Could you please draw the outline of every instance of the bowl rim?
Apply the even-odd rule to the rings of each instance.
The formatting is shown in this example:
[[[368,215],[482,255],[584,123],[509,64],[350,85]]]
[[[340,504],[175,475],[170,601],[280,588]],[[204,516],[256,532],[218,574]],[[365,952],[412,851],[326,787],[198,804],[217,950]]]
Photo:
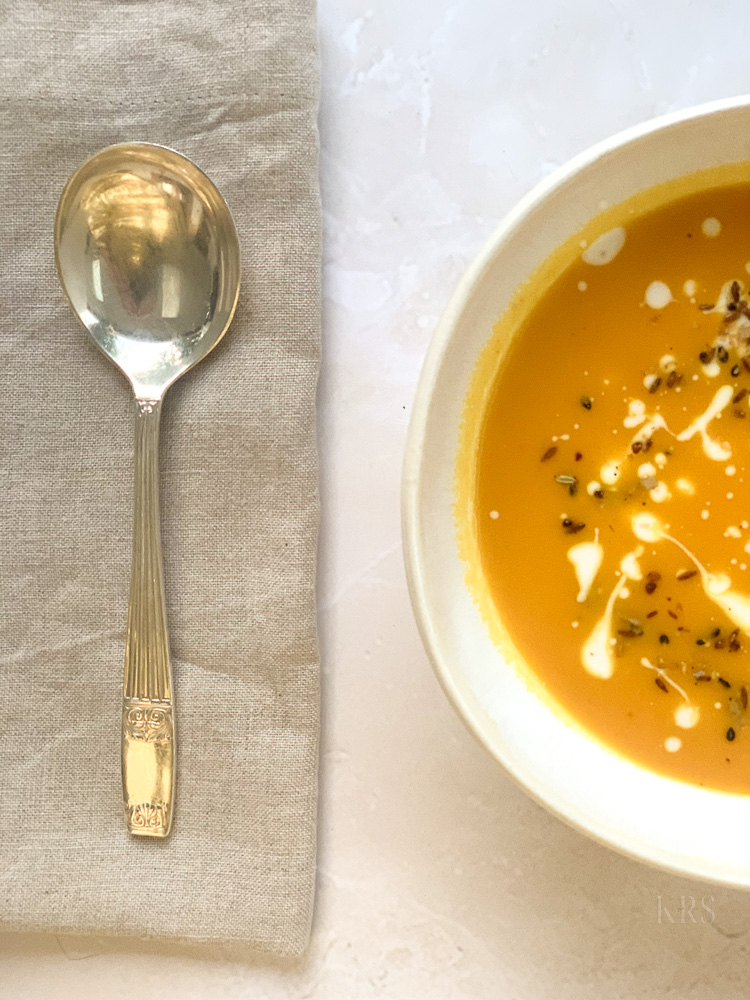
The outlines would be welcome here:
[[[635,846],[628,837],[602,833],[582,823],[560,803],[552,803],[527,782],[523,777],[486,737],[471,704],[459,687],[450,664],[443,659],[440,640],[425,591],[424,551],[420,538],[419,504],[423,486],[423,443],[428,425],[434,390],[456,324],[481,279],[505,241],[546,198],[585,168],[632,142],[682,123],[745,107],[750,107],[750,93],[711,101],[652,118],[617,132],[577,154],[531,188],[502,218],[463,274],[451,296],[430,339],[416,388],[406,439],[402,470],[401,497],[401,519],[403,554],[408,590],[414,615],[423,645],[442,688],[466,727],[479,744],[502,766],[507,774],[537,803],[570,826],[597,842],[622,854],[652,867],[715,884],[736,888],[750,888],[750,884],[704,871],[699,865],[670,858],[666,852],[646,851]]]

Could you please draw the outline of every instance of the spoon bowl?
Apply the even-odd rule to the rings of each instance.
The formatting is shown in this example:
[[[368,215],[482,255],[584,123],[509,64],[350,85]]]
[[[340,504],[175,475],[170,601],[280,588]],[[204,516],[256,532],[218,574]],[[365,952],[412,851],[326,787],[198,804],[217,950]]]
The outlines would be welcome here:
[[[55,239],[58,273],[71,307],[102,351],[126,374],[138,398],[160,398],[171,383],[206,355],[224,335],[235,310],[239,288],[239,242],[227,204],[209,178],[188,159],[167,148],[142,142],[109,146],[82,165],[70,178],[62,193],[56,217]]]
[[[239,294],[240,261],[238,235],[227,205],[209,178],[189,160],[169,149],[143,142],[107,147],[81,166],[71,177],[61,195],[55,223],[55,253],[60,281],[72,308],[99,347],[128,377],[136,398],[135,470],[132,561],[121,722],[122,784],[128,831],[139,836],[166,837],[171,830],[175,776],[175,724],[158,506],[158,445],[162,399],[169,386],[217,345],[231,322]]]

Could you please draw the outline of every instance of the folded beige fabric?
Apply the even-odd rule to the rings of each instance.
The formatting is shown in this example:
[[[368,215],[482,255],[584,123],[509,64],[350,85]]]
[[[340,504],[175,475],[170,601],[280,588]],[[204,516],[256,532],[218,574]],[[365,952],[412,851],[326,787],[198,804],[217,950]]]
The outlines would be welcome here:
[[[239,942],[281,954],[298,954],[307,942],[313,901],[317,780],[318,690],[314,584],[318,508],[314,403],[319,347],[320,222],[317,177],[317,50],[313,0],[157,0],[143,2],[11,0],[0,7],[0,348],[3,393],[0,612],[0,928]],[[167,395],[162,430],[162,520],[178,726],[177,798],[173,834],[164,842],[128,837],[121,808],[119,726],[130,552],[133,405],[126,380],[90,343],[62,297],[53,266],[53,222],[58,196],[70,171],[100,147],[123,140],[148,140],[172,146],[195,160],[215,180],[234,213],[243,252],[243,284],[238,314],[222,345]]]

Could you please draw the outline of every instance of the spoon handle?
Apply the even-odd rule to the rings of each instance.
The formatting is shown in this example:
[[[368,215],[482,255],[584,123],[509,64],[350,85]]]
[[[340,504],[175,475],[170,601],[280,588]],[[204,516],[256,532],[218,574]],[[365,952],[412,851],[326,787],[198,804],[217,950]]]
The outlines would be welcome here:
[[[158,454],[161,400],[138,399],[135,428],[135,471],[133,541],[122,712],[122,780],[128,827],[130,834],[155,837],[167,837],[172,822],[175,757],[172,681],[168,638],[159,517]]]

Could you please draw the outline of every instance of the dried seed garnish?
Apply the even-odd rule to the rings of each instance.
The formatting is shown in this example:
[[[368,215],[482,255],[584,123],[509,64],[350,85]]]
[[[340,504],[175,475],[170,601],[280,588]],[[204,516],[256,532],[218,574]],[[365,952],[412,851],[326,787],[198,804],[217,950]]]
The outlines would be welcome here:
[[[641,637],[643,634],[643,628],[637,620],[631,619],[622,619],[626,627],[618,630],[616,633],[624,638],[632,638]]]
[[[574,457],[576,461],[580,461],[583,457],[582,453],[578,452],[576,452]]]
[[[591,397],[585,395],[581,397],[580,402],[584,409],[588,410],[592,410],[593,401]]]
[[[654,617],[658,614],[658,610],[656,609],[648,613],[646,617],[649,619]]]
[[[557,446],[553,445],[546,450],[541,459],[542,462],[548,461],[550,459],[556,454],[558,450]]]
[[[645,589],[648,594],[652,594],[656,589],[661,576],[658,572],[652,571],[647,574],[645,585]]]
[[[666,384],[667,388],[672,388],[680,384],[683,380],[683,375],[674,370],[669,373],[667,377]]]
[[[668,688],[666,684],[661,676],[656,676],[655,681],[656,685],[664,692],[668,693]]]
[[[565,526],[565,522],[563,522],[565,528],[568,533],[573,534],[578,533],[586,527],[585,523],[581,522],[571,522],[569,525]]]
[[[729,689],[731,686],[730,682],[729,682],[722,677],[717,675],[717,678],[716,678],[721,685],[726,688]]]
[[[699,355],[699,359],[701,363],[706,364],[710,363],[713,359],[716,353],[716,349],[717,348],[713,347],[708,350],[701,351]]]
[[[719,346],[717,349],[717,357],[719,362],[723,364],[728,362],[729,358],[729,355],[725,347]]]
[[[632,443],[631,449],[633,454],[637,454],[642,451],[643,447],[643,443],[637,440]]]
[[[748,693],[747,688],[744,684],[740,689],[740,700],[742,709],[746,711],[748,704]]]
[[[730,633],[728,641],[728,647],[730,651],[738,651],[741,647],[738,636],[739,636],[739,630],[735,629]]]
[[[734,728],[728,727],[726,734],[726,739],[731,742],[735,740],[736,734]]]
[[[733,399],[734,404],[740,403],[744,399],[747,394],[747,389],[743,388],[737,393]]]
[[[734,365],[731,370],[730,374],[734,377],[738,377],[740,373],[740,369],[739,365]]]
[[[695,671],[693,675],[695,681],[700,682],[705,682],[711,680],[711,676],[701,669]]]
[[[659,637],[659,642],[662,644],[668,644],[670,640],[669,641],[669,637],[665,634],[661,634]]]
[[[598,499],[603,499],[604,495],[603,490],[599,489],[598,489],[594,491],[593,496],[597,498]]]
[[[715,308],[715,304],[699,304],[698,309],[705,312],[713,310]]]
[[[675,620],[677,620],[678,616],[675,612],[670,609],[668,609],[668,615]]]
[[[682,570],[677,573],[676,578],[679,581],[684,581],[696,576],[697,574],[697,570]]]
[[[576,496],[578,485],[577,477],[566,474],[562,474],[555,477],[555,481],[568,486],[569,494],[572,496]]]

